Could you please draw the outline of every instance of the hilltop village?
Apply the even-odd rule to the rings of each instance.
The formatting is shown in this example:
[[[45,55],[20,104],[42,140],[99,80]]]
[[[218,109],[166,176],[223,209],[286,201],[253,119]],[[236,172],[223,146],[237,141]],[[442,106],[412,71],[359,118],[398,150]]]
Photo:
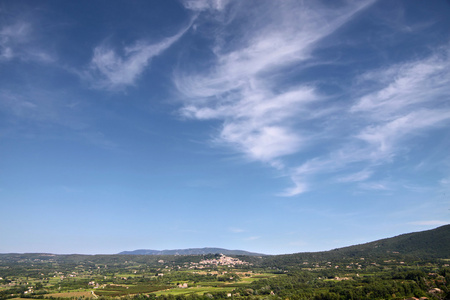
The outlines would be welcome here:
[[[234,266],[251,265],[251,264],[245,261],[241,261],[240,259],[227,256],[221,253],[219,258],[209,259],[205,259],[200,261],[197,266],[209,267],[214,266]],[[193,265],[197,265],[194,262]]]

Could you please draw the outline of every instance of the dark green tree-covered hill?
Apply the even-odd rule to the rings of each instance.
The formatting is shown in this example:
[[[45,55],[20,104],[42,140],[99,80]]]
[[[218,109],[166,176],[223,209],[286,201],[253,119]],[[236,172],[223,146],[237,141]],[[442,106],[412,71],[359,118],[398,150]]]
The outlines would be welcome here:
[[[366,252],[372,254],[382,254],[392,252],[392,253],[396,252],[412,256],[432,258],[450,258],[450,225],[446,225],[430,230],[400,235],[392,238],[388,238],[360,245],[342,248],[337,250],[345,254],[358,254],[358,252]]]
[[[283,267],[284,266],[301,264],[305,261],[316,261],[341,260],[359,258],[390,258],[415,259],[437,259],[439,258],[450,259],[450,225],[445,225],[432,230],[403,234],[395,237],[378,240],[373,242],[320,252],[308,252],[284,255],[269,256],[263,258],[262,265]]]

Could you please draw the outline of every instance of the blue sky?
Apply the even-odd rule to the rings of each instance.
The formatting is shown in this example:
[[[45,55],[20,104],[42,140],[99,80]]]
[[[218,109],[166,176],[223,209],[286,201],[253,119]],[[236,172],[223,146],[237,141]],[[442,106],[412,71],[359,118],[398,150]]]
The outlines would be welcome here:
[[[4,0],[0,4],[0,252],[109,253],[138,249],[172,249],[202,247],[219,247],[273,254],[326,250],[450,224],[450,5],[448,1],[233,1],[229,0],[111,1],[20,1]]]

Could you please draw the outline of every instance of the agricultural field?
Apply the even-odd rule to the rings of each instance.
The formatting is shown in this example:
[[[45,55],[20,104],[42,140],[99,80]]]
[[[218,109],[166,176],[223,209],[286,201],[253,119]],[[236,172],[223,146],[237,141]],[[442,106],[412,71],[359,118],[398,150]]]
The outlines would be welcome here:
[[[420,299],[448,299],[449,295],[450,272],[449,261],[440,259],[426,260],[397,256],[365,258],[361,257],[334,259],[327,257],[294,257],[290,256],[274,258],[259,258],[242,256],[230,257],[223,255],[159,256],[135,256],[127,255],[95,256],[62,256],[44,257],[37,254],[19,256],[0,259],[0,299],[59,299],[63,300],[88,299],[158,299],[162,300],[203,299],[342,299],[407,299],[413,297]]]

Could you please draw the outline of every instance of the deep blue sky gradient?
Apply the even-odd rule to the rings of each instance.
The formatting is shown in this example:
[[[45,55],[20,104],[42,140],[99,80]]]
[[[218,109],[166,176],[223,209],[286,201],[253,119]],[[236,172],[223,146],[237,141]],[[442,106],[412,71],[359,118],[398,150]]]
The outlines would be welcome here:
[[[450,223],[450,17],[449,1],[276,1],[191,0],[147,1],[4,1],[0,5],[0,252],[115,253],[125,250],[219,247],[273,254],[325,250],[431,228]]]

